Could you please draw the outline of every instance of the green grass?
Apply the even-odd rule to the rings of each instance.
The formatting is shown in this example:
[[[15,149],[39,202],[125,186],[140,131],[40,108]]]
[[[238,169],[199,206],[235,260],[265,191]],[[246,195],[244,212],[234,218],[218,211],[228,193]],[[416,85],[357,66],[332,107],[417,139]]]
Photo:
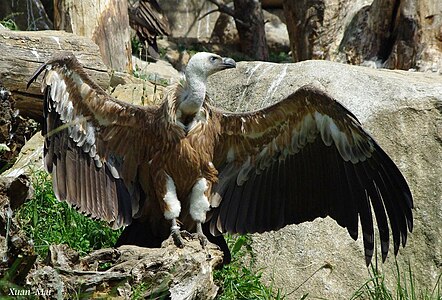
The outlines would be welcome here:
[[[1,20],[0,19],[0,24],[7,28],[11,30],[19,30],[18,26],[17,25],[13,19],[14,16],[20,14],[18,13],[14,13],[7,16]]]
[[[50,244],[66,244],[83,255],[93,250],[113,246],[122,230],[112,230],[105,222],[95,221],[81,214],[64,202],[60,202],[56,199],[52,189],[50,175],[43,171],[35,172],[33,177],[34,197],[20,208],[17,214],[17,218],[20,222],[22,228],[33,241],[35,246],[35,250],[40,257],[45,257]]]
[[[232,256],[232,262],[221,269],[214,272],[214,277],[215,283],[219,286],[221,291],[216,298],[218,300],[227,300],[236,299],[240,300],[257,299],[276,299],[274,300],[284,299],[284,297],[279,289],[276,291],[272,285],[268,286],[262,283],[261,279],[262,275],[262,271],[254,271],[254,257],[251,245],[251,237],[246,235],[233,237],[227,234],[225,237],[230,249]],[[245,265],[246,263],[244,258],[249,261],[248,266]]]
[[[433,288],[423,290],[418,287],[412,269],[411,265],[408,261],[405,271],[401,269],[397,261],[395,263],[396,268],[394,273],[395,279],[395,284],[393,291],[386,285],[385,275],[380,272],[375,264],[372,264],[370,270],[370,277],[352,296],[351,300],[361,299],[386,300],[442,300],[442,272],[439,276]]]
[[[292,63],[293,61],[292,57],[287,53],[285,52],[270,52],[268,61],[270,62],[279,63]]]

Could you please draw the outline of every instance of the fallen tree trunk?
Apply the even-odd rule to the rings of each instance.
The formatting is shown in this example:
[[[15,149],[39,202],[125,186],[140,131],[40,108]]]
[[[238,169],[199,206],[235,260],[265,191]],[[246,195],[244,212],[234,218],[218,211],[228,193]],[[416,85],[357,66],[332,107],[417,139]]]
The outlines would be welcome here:
[[[132,73],[132,67],[130,33],[128,10],[127,1],[113,0],[84,0],[80,2],[72,0],[54,0],[54,24],[56,29],[63,30],[91,38],[98,46],[102,57],[105,64],[110,68],[117,71]]]
[[[146,248],[129,245],[125,245],[117,248],[107,248],[94,251],[87,256],[80,258],[78,253],[65,245],[51,245],[46,263],[40,265],[28,275],[26,288],[33,290],[46,290],[49,295],[53,297],[58,294],[64,298],[76,293],[83,298],[94,299],[103,297],[107,298],[132,299],[136,296],[142,299],[194,299],[207,300],[215,298],[218,288],[214,283],[212,273],[214,268],[220,265],[222,258],[222,252],[214,245],[209,243],[204,250],[198,239],[186,240],[185,248],[177,248],[170,237],[161,248]]]
[[[87,71],[102,88],[107,89],[109,85],[110,79],[107,68],[102,61],[98,47],[90,39],[59,31],[41,31],[33,32],[4,30],[0,29],[0,81],[12,94],[16,101],[15,107],[19,110],[22,116],[32,118],[41,122],[42,114],[42,97],[40,89],[41,78],[37,79],[37,83],[30,86],[29,90],[26,90],[26,85],[28,80],[39,66],[44,62],[54,53],[60,51],[71,51],[84,65]]]

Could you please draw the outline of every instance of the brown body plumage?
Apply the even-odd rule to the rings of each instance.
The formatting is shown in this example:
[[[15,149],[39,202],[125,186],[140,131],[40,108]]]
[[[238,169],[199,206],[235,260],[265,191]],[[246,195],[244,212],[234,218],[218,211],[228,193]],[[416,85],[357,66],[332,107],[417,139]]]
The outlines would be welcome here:
[[[186,83],[171,87],[160,107],[141,107],[118,101],[110,97],[89,78],[72,54],[55,57],[40,68],[29,82],[32,82],[46,68],[43,86],[45,93],[45,166],[53,175],[54,188],[58,199],[71,202],[82,212],[109,222],[115,227],[127,225],[118,244],[136,244],[144,246],[157,246],[172,233],[177,245],[183,245],[179,227],[196,232],[204,244],[204,232],[208,238],[226,248],[222,239],[213,237],[225,232],[248,233],[276,230],[288,224],[295,224],[330,215],[356,239],[360,219],[367,265],[371,260],[374,247],[373,209],[379,230],[383,260],[387,256],[389,245],[389,231],[391,227],[395,255],[400,244],[405,245],[408,231],[412,229],[412,198],[408,185],[395,164],[363,128],[354,115],[325,93],[306,85],[275,105],[254,112],[237,114],[222,111],[208,104],[205,88],[207,77],[218,71],[236,66],[233,60],[208,53],[198,53],[190,60],[186,74]]]

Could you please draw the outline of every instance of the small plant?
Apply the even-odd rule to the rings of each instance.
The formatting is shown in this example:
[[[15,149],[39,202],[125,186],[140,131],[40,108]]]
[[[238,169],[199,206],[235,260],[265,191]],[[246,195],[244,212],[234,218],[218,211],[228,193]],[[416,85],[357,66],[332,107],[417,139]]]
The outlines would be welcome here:
[[[384,275],[378,270],[377,265],[371,265],[370,276],[371,278],[364,283],[353,295],[351,299],[353,300],[357,299],[390,300],[442,300],[442,272],[439,276],[434,286],[431,290],[418,290],[410,263],[408,263],[408,270],[404,272],[401,272],[398,262],[396,260],[395,280],[396,284],[394,293],[387,286]]]
[[[143,50],[143,45],[141,41],[135,36],[133,38],[132,36],[131,42],[132,54],[134,55],[138,55],[136,56],[141,57],[141,54]]]
[[[7,28],[11,30],[19,30],[18,26],[17,25],[13,19],[13,17],[19,14],[20,13],[14,13],[7,16],[1,20],[0,19],[0,24]]]
[[[262,272],[253,270],[254,256],[251,246],[251,237],[247,235],[233,237],[233,236],[226,235],[225,237],[229,246],[232,255],[232,259],[231,263],[225,266],[220,270],[214,271],[214,279],[221,288],[221,293],[215,298],[219,300],[242,299],[284,299],[284,297],[279,289],[276,291],[273,290],[273,286],[268,287],[261,282]],[[249,266],[245,266],[244,257],[249,257],[250,262]]]
[[[120,230],[112,230],[105,222],[95,221],[81,214],[64,202],[59,202],[53,193],[50,175],[43,171],[39,171],[34,174],[33,183],[34,191],[34,197],[23,205],[18,212],[18,219],[20,220],[22,228],[33,241],[35,246],[36,252],[42,257],[46,256],[50,244],[66,244],[83,255],[95,249],[113,246],[121,232]]]
[[[284,52],[278,52],[280,53],[274,52],[270,52],[269,55],[269,60],[270,62],[281,63],[288,63],[293,62],[293,60],[291,56],[288,53]]]

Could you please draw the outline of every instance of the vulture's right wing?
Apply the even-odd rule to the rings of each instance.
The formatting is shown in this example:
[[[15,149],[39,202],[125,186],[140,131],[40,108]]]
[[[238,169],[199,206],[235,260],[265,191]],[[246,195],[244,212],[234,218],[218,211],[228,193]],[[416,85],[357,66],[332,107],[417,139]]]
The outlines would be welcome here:
[[[44,159],[46,169],[52,174],[54,191],[59,200],[65,200],[72,204],[84,214],[110,222],[114,228],[129,224],[139,210],[141,204],[146,198],[146,193],[138,183],[144,179],[138,177],[139,171],[147,167],[144,162],[148,161],[147,144],[150,138],[149,130],[153,117],[152,108],[136,106],[111,98],[96,84],[91,80],[73,54],[64,53],[56,56],[40,67],[29,81],[28,86],[46,69],[41,85],[44,92],[44,115],[45,119],[42,132],[45,138]]]
[[[320,217],[330,216],[346,229],[355,240],[358,235],[358,218],[361,223],[367,265],[371,261],[374,245],[373,212],[376,218],[381,242],[382,258],[386,258],[389,246],[389,228],[392,232],[395,255],[401,242],[405,245],[408,230],[412,231],[412,196],[406,181],[397,167],[390,158],[364,129],[354,115],[329,95],[311,86],[304,86],[280,102],[258,111],[238,114],[216,112],[221,120],[221,133],[213,161],[219,172],[219,181],[213,188],[212,205],[217,207],[211,212],[210,229],[213,234],[225,232],[240,233],[276,230],[288,224],[297,224]]]

